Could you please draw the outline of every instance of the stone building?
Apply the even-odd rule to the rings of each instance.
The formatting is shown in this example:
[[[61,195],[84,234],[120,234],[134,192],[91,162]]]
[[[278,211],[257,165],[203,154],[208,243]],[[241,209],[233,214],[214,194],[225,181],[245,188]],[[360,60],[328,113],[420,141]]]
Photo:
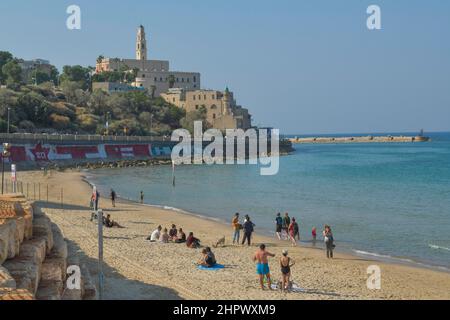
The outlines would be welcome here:
[[[22,70],[22,74],[21,76],[24,82],[27,82],[31,80],[32,74],[35,70],[47,74],[50,78],[52,71],[53,67],[48,60],[40,59],[27,60],[19,59],[18,61],[18,65],[20,66]]]
[[[251,127],[251,116],[247,109],[243,108],[236,103],[233,93],[228,90],[227,87],[225,91],[209,90],[188,90],[178,88],[174,89],[169,89],[167,93],[162,93],[161,96],[166,101],[186,110],[186,112],[196,111],[204,107],[207,112],[207,116],[206,120],[210,123],[212,127],[220,130],[231,129],[243,129],[245,130]]]
[[[105,58],[96,62],[96,72],[99,73],[105,71],[118,71],[124,69],[130,70],[137,69],[137,76],[133,85],[137,87],[148,89],[150,93],[152,91],[156,97],[169,89],[174,87],[189,90],[201,89],[200,78],[200,73],[196,72],[182,72],[170,70],[169,61],[161,60],[148,60],[148,50],[145,31],[143,26],[140,26],[137,32],[135,54],[136,52],[136,59]]]

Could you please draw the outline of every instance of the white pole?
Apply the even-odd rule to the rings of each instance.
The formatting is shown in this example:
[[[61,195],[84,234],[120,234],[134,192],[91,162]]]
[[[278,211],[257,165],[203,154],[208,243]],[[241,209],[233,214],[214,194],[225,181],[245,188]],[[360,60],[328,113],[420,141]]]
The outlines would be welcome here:
[[[100,208],[100,210],[97,210],[98,226],[98,272],[99,280],[98,278],[99,284],[99,300],[103,300],[103,271],[102,267],[103,261],[103,212]]]

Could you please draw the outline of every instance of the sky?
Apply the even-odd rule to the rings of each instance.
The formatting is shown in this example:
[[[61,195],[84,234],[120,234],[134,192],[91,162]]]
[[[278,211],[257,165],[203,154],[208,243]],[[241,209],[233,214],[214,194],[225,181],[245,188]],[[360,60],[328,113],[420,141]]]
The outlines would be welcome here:
[[[224,90],[227,85],[234,93],[238,103],[248,108],[253,116],[254,124],[278,128],[286,134],[417,132],[422,128],[426,131],[450,131],[450,1],[438,0],[233,0],[222,1],[212,0],[109,0],[42,0],[38,1],[2,0],[0,4],[0,48],[24,59],[40,58],[48,60],[59,68],[65,65],[93,65],[100,54],[109,57],[134,58],[134,52],[137,27],[141,24],[146,28],[149,59],[170,60],[171,70],[200,72],[203,88]],[[81,8],[81,30],[66,29],[67,7],[74,4]],[[381,8],[381,30],[368,30],[366,23],[368,16],[366,9],[373,3]]]

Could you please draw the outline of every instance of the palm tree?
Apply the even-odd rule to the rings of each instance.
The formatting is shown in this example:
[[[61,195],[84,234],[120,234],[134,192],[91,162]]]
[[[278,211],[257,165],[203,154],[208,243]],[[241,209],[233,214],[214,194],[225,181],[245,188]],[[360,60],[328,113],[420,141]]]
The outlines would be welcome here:
[[[175,76],[173,75],[169,75],[168,80],[170,89],[171,87],[172,89],[175,83]]]
[[[103,59],[104,61],[104,56],[103,55],[99,55],[96,61],[98,64],[102,63]]]

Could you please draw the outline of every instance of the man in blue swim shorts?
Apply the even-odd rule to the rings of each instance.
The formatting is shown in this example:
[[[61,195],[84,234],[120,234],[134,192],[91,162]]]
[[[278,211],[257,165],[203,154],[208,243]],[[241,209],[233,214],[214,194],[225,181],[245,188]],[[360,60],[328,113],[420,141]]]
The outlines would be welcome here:
[[[259,279],[262,290],[264,290],[265,289],[264,284],[264,276],[266,276],[268,283],[269,288],[271,291],[271,283],[269,266],[268,261],[268,257],[275,257],[275,254],[273,254],[265,250],[265,245],[261,244],[258,251],[255,254],[253,258],[254,261],[257,262],[256,269],[257,274],[259,275]]]

